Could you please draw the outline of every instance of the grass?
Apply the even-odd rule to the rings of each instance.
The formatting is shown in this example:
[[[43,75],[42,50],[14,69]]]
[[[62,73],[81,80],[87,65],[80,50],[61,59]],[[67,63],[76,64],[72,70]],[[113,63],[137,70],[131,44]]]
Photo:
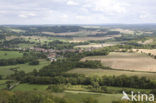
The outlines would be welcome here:
[[[27,73],[33,71],[34,69],[39,70],[43,67],[49,64],[50,64],[50,62],[46,60],[40,60],[39,59],[40,63],[39,65],[29,65],[28,63],[24,64],[13,65],[7,66],[0,66],[0,75],[4,76],[5,77],[9,75],[15,73],[11,70],[9,69],[14,68],[18,68],[18,70],[22,70],[26,72]]]
[[[100,43],[102,44],[98,43],[97,44],[95,43],[90,43],[92,44],[84,45],[79,45],[74,47],[77,48],[89,48],[93,47],[98,48],[110,46],[116,45],[112,43],[113,44],[109,43]]]
[[[82,42],[92,40],[106,40],[111,39],[116,37],[120,37],[122,35],[112,35],[114,36],[110,36],[98,37],[74,37],[72,41],[70,42]]]
[[[70,41],[66,38],[60,37],[53,37],[39,36],[23,36],[19,37],[22,38],[26,40],[26,41],[30,41],[31,42],[44,44],[50,42],[54,41],[55,40],[66,41]],[[36,44],[31,44],[33,45],[29,44],[31,46]],[[20,45],[23,46],[23,45],[26,46],[24,44]],[[29,46],[28,45],[28,47],[29,47]]]
[[[92,95],[92,92],[83,92],[73,91],[69,91],[65,93],[65,97],[74,99],[75,100],[79,102],[82,102],[83,100],[84,99],[90,97],[97,99],[99,103],[112,103],[112,101],[116,101],[121,99],[122,95],[123,94],[107,94],[103,93],[95,94],[93,93]]]
[[[5,59],[16,58],[24,56],[22,55],[24,54],[17,52],[19,51],[0,51],[0,59]]]
[[[72,99],[78,102],[82,102],[84,98],[92,97],[98,100],[99,102],[100,103],[112,103],[112,101],[117,101],[121,99],[122,95],[123,94],[121,94],[123,90],[131,91],[133,90],[135,92],[141,91],[139,92],[143,93],[147,92],[148,94],[150,90],[140,89],[129,88],[113,87],[106,87],[108,91],[112,91],[110,93],[112,94],[106,93],[102,93],[92,92],[86,91],[86,86],[82,85],[72,85],[62,93],[54,93],[52,94],[58,97],[65,97],[71,99]],[[47,89],[48,85],[44,85],[28,84],[21,84],[17,86],[11,91],[32,91],[36,90],[41,91],[45,91]]]
[[[113,67],[111,68],[118,69],[129,70],[140,71],[155,72],[156,72],[156,60],[151,57],[146,55],[147,54],[135,53],[129,53],[117,52],[113,52],[108,55],[106,56],[93,56],[87,57],[82,59],[82,61],[89,60],[100,60],[103,65],[106,66]]]
[[[7,80],[0,80],[0,90],[6,88],[6,84],[5,84]]]
[[[31,91],[36,90],[43,91],[47,89],[48,85],[43,85],[29,84],[21,84],[17,86],[11,91]]]
[[[0,80],[0,84],[4,84],[7,80]]]
[[[133,49],[134,52],[142,53],[140,52],[147,54],[151,53],[152,55],[156,55],[156,49]]]
[[[35,46],[35,44],[26,44],[22,43],[17,45],[21,48],[29,48]]]
[[[60,97],[64,97],[75,100],[79,102],[81,102],[84,98],[91,97],[92,97],[98,100],[99,102],[100,103],[110,103],[115,100],[121,100],[119,99],[123,96],[120,94],[114,94],[98,93],[90,92],[80,91],[68,90],[62,93],[53,93],[54,95]],[[36,90],[43,91],[47,89],[48,85],[43,85],[27,84],[21,84],[19,85],[12,90],[13,91],[31,91]]]
[[[72,73],[85,74],[87,76],[118,76],[123,75],[132,76],[136,75],[140,77],[145,76],[153,80],[156,80],[156,73],[140,72],[142,71],[138,72],[140,71],[137,72],[133,71],[129,71],[115,70],[110,70],[100,69],[96,69],[82,68],[78,68],[71,70],[66,73]]]

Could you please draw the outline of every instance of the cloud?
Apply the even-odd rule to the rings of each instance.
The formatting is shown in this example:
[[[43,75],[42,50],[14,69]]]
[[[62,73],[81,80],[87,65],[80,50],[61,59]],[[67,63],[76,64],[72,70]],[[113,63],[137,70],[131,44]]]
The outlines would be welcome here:
[[[106,14],[121,13],[125,13],[126,12],[126,8],[130,5],[129,4],[124,2],[120,2],[116,0],[95,0],[97,1],[93,0],[87,0],[86,5],[85,3],[83,7],[88,8],[94,11],[108,13]]]
[[[69,0],[68,2],[67,0],[67,5],[75,6],[79,4],[78,3],[74,1]]]
[[[0,18],[1,16],[0,24],[91,24],[96,23],[94,24],[115,23],[156,23],[156,0],[32,0],[1,0],[0,5]]]
[[[35,15],[37,14],[29,12],[25,12],[18,15],[18,16],[22,18],[25,18],[37,16]]]

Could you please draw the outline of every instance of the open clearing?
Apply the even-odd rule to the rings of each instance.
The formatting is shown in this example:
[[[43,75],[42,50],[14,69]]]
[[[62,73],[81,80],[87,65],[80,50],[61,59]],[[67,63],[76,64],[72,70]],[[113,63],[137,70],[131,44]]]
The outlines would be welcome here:
[[[40,91],[45,90],[48,88],[48,85],[44,85],[30,84],[21,84],[17,86],[12,90],[15,91],[27,91],[40,90]]]
[[[112,103],[112,101],[116,100],[120,100],[120,99],[122,96],[122,94],[114,94],[100,93],[88,92],[84,91],[66,90],[65,92],[61,93],[53,93],[53,95],[60,97],[64,97],[72,99],[77,101],[82,102],[83,99],[90,97],[92,97],[98,100],[99,102],[100,103]],[[49,85],[42,85],[26,84],[21,84],[19,85],[12,90],[13,91],[29,91],[40,90],[38,91],[46,90],[48,86]]]
[[[22,70],[26,72],[27,73],[33,71],[34,69],[38,70],[47,65],[51,63],[50,62],[46,60],[40,60],[40,64],[38,65],[33,65],[35,66],[31,65],[27,64],[29,63],[23,64],[14,65],[6,66],[0,66],[0,75],[4,76],[5,77],[13,73],[15,72],[9,69],[13,68],[17,68],[18,70]]]
[[[24,54],[17,52],[19,51],[0,51],[0,59],[5,59],[16,58],[24,56],[22,55]]]
[[[145,54],[151,53],[152,55],[156,55],[156,49],[133,49],[133,51],[140,53],[147,53]]]
[[[66,73],[74,73],[83,74],[87,76],[118,76],[122,75],[131,76],[139,76],[140,77],[145,76],[153,80],[156,80],[156,73],[153,73],[141,72],[127,71],[113,70],[97,69],[93,69],[85,68],[78,68],[71,70]]]
[[[106,40],[116,37],[120,37],[122,35],[112,35],[114,36],[110,36],[100,37],[74,37],[73,40],[69,41],[72,42],[83,42],[91,40]]]
[[[97,60],[101,61],[103,65],[108,66],[114,69],[132,70],[137,71],[141,71],[156,72],[156,59],[151,58],[151,57],[144,54],[138,53],[127,53],[117,52],[113,52],[111,53],[107,56],[92,56],[83,58],[82,61],[89,60]]]
[[[101,93],[97,94],[93,92],[89,92],[77,91],[66,91],[65,96],[65,97],[70,98],[71,98],[77,101],[82,102],[83,99],[85,98],[92,97],[98,100],[98,103],[112,103],[112,101],[117,101],[118,100],[119,102],[120,98],[121,100],[122,94],[111,94]]]
[[[149,39],[149,40],[142,41],[138,41],[139,44],[151,44],[154,40],[153,39]]]
[[[83,30],[81,31],[75,32],[71,32],[59,33],[47,32],[43,32],[41,33],[51,35],[58,36],[83,36],[92,35],[96,35],[96,33],[107,33],[105,32],[93,31],[89,31]]]
[[[92,43],[88,45],[84,45],[74,46],[77,48],[92,48],[90,47],[98,48],[110,46],[116,45],[114,44],[109,43],[97,44]]]
[[[112,31],[119,31],[124,34],[129,34],[133,35],[135,31],[127,29],[122,29],[118,28],[116,29],[112,29]]]

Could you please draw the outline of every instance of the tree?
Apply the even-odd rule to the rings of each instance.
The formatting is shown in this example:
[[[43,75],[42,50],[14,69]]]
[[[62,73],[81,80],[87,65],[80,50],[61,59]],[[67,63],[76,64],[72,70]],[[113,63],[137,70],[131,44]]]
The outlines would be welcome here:
[[[85,99],[84,98],[83,103],[98,103],[98,101],[92,97],[89,97]]]
[[[0,80],[2,80],[2,75],[0,75]]]
[[[63,92],[65,88],[64,87],[63,85],[51,85],[49,86],[48,86],[47,90],[50,90],[52,92]]]
[[[31,65],[39,65],[39,61],[37,60],[33,60],[28,64]]]

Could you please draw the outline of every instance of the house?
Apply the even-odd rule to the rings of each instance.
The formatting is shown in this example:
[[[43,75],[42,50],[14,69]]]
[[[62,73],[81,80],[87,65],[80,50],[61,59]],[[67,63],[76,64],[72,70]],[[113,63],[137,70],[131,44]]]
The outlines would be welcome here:
[[[53,62],[57,61],[57,59],[55,58],[49,58],[50,61]]]
[[[56,53],[52,53],[48,55],[48,59],[52,62],[57,61],[56,56],[57,56]]]

